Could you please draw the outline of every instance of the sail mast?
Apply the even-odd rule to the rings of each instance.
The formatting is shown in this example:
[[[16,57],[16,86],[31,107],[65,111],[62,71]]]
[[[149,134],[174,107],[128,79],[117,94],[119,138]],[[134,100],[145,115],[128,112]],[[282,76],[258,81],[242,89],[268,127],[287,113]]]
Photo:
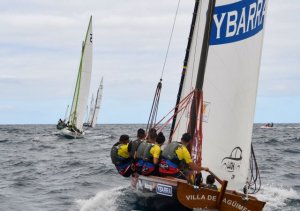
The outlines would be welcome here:
[[[174,127],[175,127],[178,109],[177,105],[179,104],[181,97],[182,90],[183,86],[183,82],[186,74],[186,70],[189,58],[192,40],[194,32],[198,11],[199,5],[199,1],[201,0],[195,0],[195,4],[194,9],[190,31],[188,39],[188,43],[187,45],[186,52],[184,60],[181,78],[179,86],[178,94],[177,95],[176,106],[174,111],[174,115],[170,132],[170,140],[169,140],[170,142],[174,131]]]
[[[200,59],[198,73],[196,82],[195,86],[195,90],[198,91],[194,96],[193,102],[191,108],[191,113],[190,126],[189,131],[191,131],[193,136],[196,126],[197,116],[196,111],[197,113],[196,102],[200,102],[200,92],[202,91],[203,87],[204,78],[207,60],[208,54],[210,37],[211,33],[211,28],[216,0],[210,0],[209,3],[208,7],[206,23],[202,46]]]

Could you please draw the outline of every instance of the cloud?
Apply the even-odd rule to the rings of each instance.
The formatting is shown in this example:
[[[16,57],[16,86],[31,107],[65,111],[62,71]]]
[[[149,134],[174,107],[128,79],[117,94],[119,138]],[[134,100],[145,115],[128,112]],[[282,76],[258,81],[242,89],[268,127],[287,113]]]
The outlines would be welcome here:
[[[47,108],[52,110],[51,116],[42,120],[48,123],[55,123],[59,115],[64,113],[66,106],[72,99],[81,51],[81,44],[86,32],[89,16],[93,15],[94,54],[91,92],[95,92],[102,76],[104,76],[104,88],[102,114],[104,118],[99,118],[100,122],[142,122],[147,120],[156,85],[160,77],[175,12],[177,5],[177,1],[169,0],[150,1],[142,0],[88,0],[84,1],[78,0],[69,1],[37,0],[20,1],[14,0],[3,0],[0,6],[0,61],[1,65],[0,90],[0,99],[13,105],[18,99],[20,104],[32,105],[35,110],[43,112]],[[299,13],[300,5],[299,0],[281,1],[274,0],[269,2],[258,94],[258,103],[260,108],[261,97],[299,96],[299,56],[300,40],[298,36],[300,30],[296,22],[300,17]],[[193,1],[181,1],[180,7],[163,80],[163,87],[160,112],[166,111],[174,107],[188,36],[193,8]],[[134,113],[134,106],[139,104],[139,116]],[[15,122],[20,114],[15,113]],[[33,118],[37,123],[39,116],[27,119]]]
[[[0,105],[0,111],[7,111],[15,109],[14,108],[14,106],[10,105]]]

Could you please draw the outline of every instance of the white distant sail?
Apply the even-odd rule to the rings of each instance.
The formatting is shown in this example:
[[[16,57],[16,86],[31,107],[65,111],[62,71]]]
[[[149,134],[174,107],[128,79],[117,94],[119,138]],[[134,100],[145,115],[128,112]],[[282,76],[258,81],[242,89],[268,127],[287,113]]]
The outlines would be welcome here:
[[[234,0],[217,0],[214,12],[213,23],[203,85],[203,96],[205,103],[203,127],[202,165],[207,166],[218,176],[228,181],[228,187],[234,189],[240,189],[245,185],[248,173],[252,132],[260,64],[263,38],[265,15],[267,0],[250,0],[246,1]],[[195,87],[199,66],[200,56],[206,19],[206,14],[209,0],[202,0],[199,6],[199,10],[195,26],[187,68],[182,90],[181,99],[187,96]],[[186,110],[177,115],[177,119],[178,127],[174,133],[173,140],[180,140],[181,135],[188,130],[190,110]]]
[[[98,89],[97,92],[97,96],[94,102],[94,98],[92,97],[90,108],[90,112],[88,116],[88,121],[85,123],[84,124],[85,127],[95,127],[100,109],[101,99],[102,99],[103,85],[103,78],[102,78]]]
[[[91,77],[92,65],[93,40],[92,39],[92,16],[90,20],[84,43],[83,42],[82,53],[79,68],[74,95],[69,119],[70,126],[74,126],[82,132],[83,127],[83,123],[85,114],[85,110],[87,103],[89,93]]]
[[[97,95],[95,103],[95,106],[93,114],[91,123],[91,127],[95,127],[100,109],[101,102],[102,98],[103,88],[103,78],[102,78],[98,89],[97,91]]]
[[[93,117],[94,110],[95,106],[94,96],[92,95],[91,99],[89,112],[88,117],[87,123],[90,124],[91,124]]]

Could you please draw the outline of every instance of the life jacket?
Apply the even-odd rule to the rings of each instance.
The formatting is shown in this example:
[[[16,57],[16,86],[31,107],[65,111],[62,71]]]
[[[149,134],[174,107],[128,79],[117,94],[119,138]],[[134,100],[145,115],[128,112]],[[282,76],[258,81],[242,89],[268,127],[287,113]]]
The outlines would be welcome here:
[[[151,148],[155,145],[151,143],[146,143],[146,145],[143,156],[143,160],[146,162],[148,162],[152,163],[153,161],[153,157],[151,153],[150,152]]]
[[[145,150],[147,146],[148,143],[144,141],[141,143],[140,143],[136,151],[137,153],[137,158],[139,159],[143,159]]]
[[[127,158],[124,158],[118,155],[118,152],[120,148],[121,144],[119,142],[115,144],[114,144],[112,148],[111,149],[111,157],[112,163],[116,165],[117,166],[121,165],[129,161],[131,159]]]
[[[136,150],[137,150],[138,146],[143,142],[139,139],[137,139],[135,140],[130,142],[128,146],[128,149],[130,157],[133,158]]]
[[[144,142],[143,142],[138,146],[137,151],[137,158],[146,162],[151,162],[152,155],[151,155],[150,151],[151,149],[154,145],[155,144]]]
[[[167,159],[165,160],[169,160],[178,165],[180,162],[176,153],[176,150],[180,147],[182,147],[182,144],[176,141],[174,141],[167,145],[167,146],[162,152],[162,158]]]

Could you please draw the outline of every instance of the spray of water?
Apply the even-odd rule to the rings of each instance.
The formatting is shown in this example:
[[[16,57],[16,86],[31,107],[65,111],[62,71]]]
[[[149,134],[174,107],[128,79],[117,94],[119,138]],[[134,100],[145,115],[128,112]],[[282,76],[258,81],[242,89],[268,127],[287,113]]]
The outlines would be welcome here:
[[[122,190],[125,187],[120,187],[112,189],[98,192],[94,197],[86,200],[81,199],[75,201],[78,205],[80,211],[100,211],[98,210],[105,211],[117,211],[118,206],[116,202],[118,198],[124,194]]]
[[[275,185],[266,185],[261,188],[260,192],[255,195],[257,198],[263,201],[266,201],[267,203],[265,207],[264,211],[285,210],[287,209],[283,208],[287,206],[286,201],[289,199],[297,199],[300,197],[298,193],[294,190],[291,188],[280,187]]]

